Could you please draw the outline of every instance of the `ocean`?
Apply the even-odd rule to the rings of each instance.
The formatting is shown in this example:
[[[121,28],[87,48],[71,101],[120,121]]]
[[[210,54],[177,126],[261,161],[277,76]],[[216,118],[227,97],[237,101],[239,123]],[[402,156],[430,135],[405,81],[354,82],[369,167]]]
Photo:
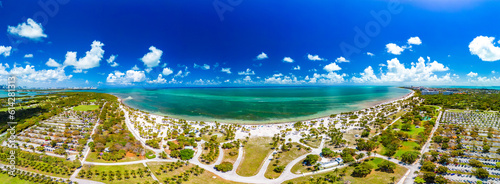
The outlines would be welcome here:
[[[200,121],[215,121],[227,123],[261,124],[268,123],[294,122],[322,117],[338,113],[359,110],[381,102],[398,98],[408,94],[410,90],[393,87],[373,86],[337,86],[333,87],[262,87],[240,88],[172,88],[158,89],[132,88],[102,89],[97,91],[115,95],[124,100],[125,105],[156,114],[177,118]]]

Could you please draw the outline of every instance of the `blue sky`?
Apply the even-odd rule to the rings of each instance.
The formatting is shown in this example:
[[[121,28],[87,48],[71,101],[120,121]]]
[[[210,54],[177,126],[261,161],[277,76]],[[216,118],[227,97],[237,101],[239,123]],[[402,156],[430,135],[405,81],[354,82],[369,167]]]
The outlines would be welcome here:
[[[2,0],[0,8],[0,80],[5,83],[7,75],[14,74],[20,78],[20,84],[34,87],[117,86],[185,86],[200,85],[223,86],[272,85],[474,85],[486,86],[500,85],[500,18],[496,12],[500,6],[499,1],[476,1],[466,0],[458,2],[447,0],[398,1],[378,0],[338,1],[284,1],[245,0],[183,1],[104,1],[47,0],[47,4],[24,0],[10,1]]]

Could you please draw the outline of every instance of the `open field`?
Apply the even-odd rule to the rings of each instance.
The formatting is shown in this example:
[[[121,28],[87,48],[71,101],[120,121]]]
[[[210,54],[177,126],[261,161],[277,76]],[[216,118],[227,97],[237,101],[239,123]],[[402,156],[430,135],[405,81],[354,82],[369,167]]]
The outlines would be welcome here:
[[[190,176],[188,181],[184,181],[183,183],[194,184],[201,184],[199,183],[208,184],[229,184],[238,183],[225,180],[208,171],[204,171],[203,174],[197,176],[193,175]],[[154,172],[158,170],[159,170],[160,166],[166,163],[153,162],[149,162],[151,163],[147,163],[148,167],[152,170],[156,177],[163,183],[163,181],[167,178],[172,178],[172,177],[180,174],[193,167],[195,166],[192,164],[175,169],[175,170],[164,173],[163,172],[158,174]]]
[[[139,168],[143,171],[146,170],[146,166],[145,168],[143,164],[135,164],[131,165],[126,165],[104,166],[92,166],[88,165],[84,166],[80,171],[81,173],[83,169],[84,170],[88,172],[90,169],[93,173],[93,175],[89,178],[85,175],[83,179],[87,179],[108,183],[119,184],[142,183],[147,182],[145,181],[151,182],[149,183],[154,182],[153,178],[151,176],[147,176],[145,173],[143,177],[141,177],[138,173],[135,178],[131,175],[129,179],[125,179],[124,175],[125,171],[131,172],[133,170],[137,172]],[[116,174],[115,175],[114,179],[110,181],[108,178],[109,176],[108,172],[110,172],[110,171],[114,172],[119,171],[123,174],[121,179],[117,179]],[[103,170],[107,175],[104,181],[102,175],[102,174]],[[96,170],[100,174],[98,175],[94,174]]]
[[[231,149],[224,149],[224,154],[222,162],[229,162],[233,163],[237,160],[238,154],[238,150],[239,151],[238,147],[235,147]],[[233,155],[234,156],[229,155],[230,152],[236,152],[237,154]]]
[[[17,177],[12,177],[7,174],[1,173],[0,174],[0,181],[3,183],[8,184],[6,183],[11,184],[36,184],[33,182],[22,180]]]
[[[237,169],[236,173],[241,176],[252,176],[257,174],[266,157],[270,154],[272,145],[270,145],[271,141],[271,137],[257,137],[255,138],[250,138],[246,144],[244,144],[244,155],[243,160]]]
[[[97,105],[80,105],[72,108],[74,109],[72,110],[79,111],[89,111],[98,109],[100,107]]]
[[[129,153],[129,154],[122,159],[119,160],[115,162],[116,161],[107,161],[102,159],[98,159],[97,156],[100,153],[96,152],[89,152],[89,153],[86,159],[87,162],[92,162],[105,163],[109,163],[126,162],[141,160],[144,160],[145,158],[144,156],[140,156],[138,157],[134,155]]]
[[[413,151],[415,146],[417,146],[419,145],[415,142],[410,141],[406,141],[401,143],[402,147],[399,148],[396,152],[394,156],[394,157],[398,157],[398,158],[404,153],[408,151]]]
[[[281,166],[285,166],[285,167],[292,161],[300,156],[305,154],[309,152],[305,149],[296,147],[300,145],[296,143],[293,143],[292,149],[289,151],[283,152],[279,157],[279,162],[277,166],[273,166],[274,162],[275,163],[276,159],[274,159],[268,167],[265,174],[265,177],[270,179],[279,177],[281,174],[274,171],[274,167]],[[277,157],[276,154],[275,157]]]
[[[403,167],[398,165],[394,173],[388,173],[375,170],[377,169],[376,164],[382,162],[383,159],[379,158],[375,158],[372,160],[368,161],[372,166],[373,164],[374,168],[371,173],[365,177],[359,178],[361,177],[355,177],[351,176],[354,169],[354,167],[348,165],[346,175],[342,181],[337,183],[344,183],[345,181],[349,181],[353,184],[363,183],[376,184],[387,184],[392,182],[390,177],[396,177],[395,181],[399,181],[399,179],[403,177],[407,170],[407,169]],[[309,182],[311,178],[315,178],[327,176],[325,175],[330,174],[336,175],[334,171],[329,172],[308,176],[301,177],[291,180],[287,181],[283,183],[290,181],[294,183]],[[339,172],[337,174],[340,174],[340,170]]]

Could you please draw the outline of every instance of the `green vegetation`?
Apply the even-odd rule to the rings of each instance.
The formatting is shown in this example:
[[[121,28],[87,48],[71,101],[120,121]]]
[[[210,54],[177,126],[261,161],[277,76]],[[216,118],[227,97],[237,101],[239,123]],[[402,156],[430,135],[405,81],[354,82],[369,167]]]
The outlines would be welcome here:
[[[78,174],[79,178],[92,180],[101,182],[110,183],[123,184],[138,183],[142,183],[146,181],[149,182],[154,182],[151,176],[151,171],[142,164],[136,164],[132,165],[128,165],[106,166],[96,166],[86,165],[82,168]]]
[[[213,184],[233,184],[238,182],[232,182],[224,180],[210,172],[206,171],[202,168],[196,165],[183,163],[183,162],[166,163],[158,162],[147,163],[148,167],[152,170],[154,175],[163,183],[177,183],[198,184],[202,183]]]
[[[231,171],[233,168],[233,164],[229,162],[222,162],[221,164],[217,165],[215,165],[216,170],[223,172]]]
[[[491,93],[482,90],[478,90],[477,93],[460,94],[444,95],[441,94],[437,95],[421,95],[420,97],[425,98],[424,104],[443,106],[446,109],[472,109],[487,110],[500,111],[500,94],[496,93]]]
[[[354,164],[350,166],[342,168],[332,171],[314,175],[301,177],[283,182],[286,183],[329,183],[329,181],[337,181],[333,183],[343,183],[350,180],[350,183],[359,183],[382,184],[393,183],[392,178],[397,182],[401,178],[403,177],[407,170],[407,169],[401,166],[397,165],[393,172],[385,172],[379,169],[377,165],[385,160],[384,159],[378,158],[373,158],[369,159],[366,159],[363,163],[359,164]],[[354,169],[360,165],[364,165],[366,167],[372,167],[370,174],[366,175],[363,177],[357,177],[353,175]]]
[[[300,156],[305,154],[309,152],[301,145],[296,143],[288,143],[288,146],[282,146],[282,148],[277,154],[273,156],[273,159],[266,170],[265,177],[270,178],[275,178],[279,177],[286,166],[292,161]]]
[[[94,110],[99,109],[99,106],[97,105],[80,105],[72,108],[74,109],[72,110],[79,111],[90,111]]]
[[[271,144],[271,138],[267,137],[257,137],[251,138],[244,144],[244,156],[242,161],[238,168],[237,167],[236,173],[241,176],[252,176],[258,173],[258,172],[266,157],[270,154],[272,145]]]

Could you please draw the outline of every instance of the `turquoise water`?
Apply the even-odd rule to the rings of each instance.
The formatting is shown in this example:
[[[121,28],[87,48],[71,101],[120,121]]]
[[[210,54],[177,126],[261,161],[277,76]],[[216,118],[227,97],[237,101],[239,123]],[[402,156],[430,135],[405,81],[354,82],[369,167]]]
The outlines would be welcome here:
[[[289,122],[304,120],[327,116],[331,114],[363,109],[379,102],[401,97],[409,93],[409,90],[394,87],[368,86],[339,86],[335,87],[273,87],[251,88],[174,88],[151,90],[140,88],[105,89],[97,91],[113,94],[123,99],[130,98],[123,102],[132,107],[152,113],[190,120],[205,121],[215,121],[233,123],[266,123]]]

